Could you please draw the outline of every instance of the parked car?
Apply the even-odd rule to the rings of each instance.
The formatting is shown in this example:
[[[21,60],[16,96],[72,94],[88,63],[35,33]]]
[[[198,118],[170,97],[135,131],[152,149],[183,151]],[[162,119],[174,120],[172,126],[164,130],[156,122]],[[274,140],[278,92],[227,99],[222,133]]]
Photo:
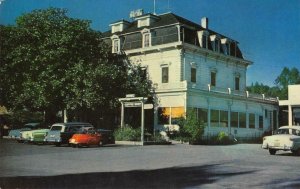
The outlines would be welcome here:
[[[47,143],[51,143],[57,145],[55,146],[59,146],[62,144],[69,144],[69,140],[73,135],[74,134],[80,131],[82,128],[93,127],[92,125],[88,123],[78,122],[70,122],[68,123],[56,123],[52,125],[47,135],[44,140]]]
[[[81,132],[74,134],[69,140],[70,145],[73,147],[85,146],[89,147],[91,145],[97,145],[99,146],[103,145],[103,138],[100,133],[97,133],[95,129],[92,127],[87,127],[89,128],[84,128]]]
[[[21,135],[22,130],[23,131],[27,131],[35,129],[40,127],[41,124],[39,123],[29,123],[25,124],[22,128],[18,129],[14,129],[9,131],[8,137],[13,139],[20,139]],[[22,142],[19,140],[18,140],[18,142]]]
[[[20,138],[18,139],[20,142],[24,142],[39,143],[44,143],[44,141],[45,137],[49,131],[49,129],[35,129],[37,130],[22,131],[21,134]]]
[[[276,130],[272,136],[267,136],[263,138],[263,142],[262,147],[264,149],[268,149],[271,155],[275,155],[278,150],[289,151],[290,151],[295,155],[300,155],[300,126],[283,126]]]
[[[113,144],[115,143],[115,139],[113,133],[113,131],[112,130],[102,129],[96,129],[96,132],[100,133],[103,139],[103,144]]]

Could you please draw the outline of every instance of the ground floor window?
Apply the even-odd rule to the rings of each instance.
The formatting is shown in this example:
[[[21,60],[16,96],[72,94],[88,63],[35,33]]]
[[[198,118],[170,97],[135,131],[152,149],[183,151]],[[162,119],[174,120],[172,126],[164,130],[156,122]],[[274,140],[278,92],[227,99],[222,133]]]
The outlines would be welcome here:
[[[158,124],[164,125],[165,124],[177,124],[179,118],[180,118],[184,116],[184,107],[162,107],[158,108]]]
[[[197,109],[198,113],[198,120],[206,126],[207,126],[208,120],[208,111],[207,109],[199,108]]]
[[[165,124],[169,124],[169,119],[170,117],[168,109],[170,109],[165,107],[161,107],[159,108],[158,109],[158,124],[162,124],[161,125]]]
[[[255,114],[251,113],[249,113],[249,128],[255,128]]]
[[[184,107],[172,107],[171,110],[171,124],[178,124],[179,119],[183,117],[184,115]]]
[[[238,113],[239,112],[231,112],[231,127],[238,127],[239,118]]]
[[[293,125],[298,125],[299,127],[300,123],[300,107],[296,107],[292,108],[292,113],[293,111],[292,118],[293,120],[292,121]]]
[[[242,128],[246,128],[246,113],[239,112],[239,127]]]
[[[211,116],[210,123],[211,127],[219,127],[219,110],[211,110]]]
[[[264,120],[263,115],[257,115],[254,113],[248,113],[248,117],[246,112],[233,112],[235,111],[230,112],[225,110],[221,110],[211,109],[210,112],[210,120],[208,118],[209,110],[204,108],[189,108],[189,110],[193,110],[196,114],[197,119],[206,126],[208,126],[208,122],[210,121],[210,127],[229,127],[229,115],[230,117],[230,127],[237,128],[247,128],[247,122],[248,124],[248,128],[255,129],[256,127],[263,130]],[[158,124],[162,125],[167,124],[178,124],[179,119],[185,116],[185,110],[183,106],[181,107],[160,107],[158,110]]]
[[[228,127],[228,111],[226,111],[220,110],[220,127]]]

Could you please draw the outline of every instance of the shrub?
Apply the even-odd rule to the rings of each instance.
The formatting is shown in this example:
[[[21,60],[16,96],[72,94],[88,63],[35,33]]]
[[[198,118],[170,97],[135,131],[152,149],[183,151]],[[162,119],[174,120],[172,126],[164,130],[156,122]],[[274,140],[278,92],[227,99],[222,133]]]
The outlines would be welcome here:
[[[117,128],[119,129],[115,130],[114,134],[115,140],[124,141],[140,141],[141,139],[141,132],[140,128],[134,129],[132,127],[128,126],[123,128]]]
[[[202,138],[202,136],[204,132],[204,124],[202,123],[197,119],[196,112],[195,110],[189,110],[187,113],[186,119],[182,118],[180,120],[178,123],[180,127],[180,132],[179,134],[182,141],[187,141],[191,143],[198,143]]]
[[[158,142],[166,142],[165,138],[162,138],[164,137],[159,134],[156,135],[151,137],[151,141]]]
[[[229,144],[233,142],[230,138],[227,133],[223,132],[219,132],[217,136],[217,142],[220,144]]]

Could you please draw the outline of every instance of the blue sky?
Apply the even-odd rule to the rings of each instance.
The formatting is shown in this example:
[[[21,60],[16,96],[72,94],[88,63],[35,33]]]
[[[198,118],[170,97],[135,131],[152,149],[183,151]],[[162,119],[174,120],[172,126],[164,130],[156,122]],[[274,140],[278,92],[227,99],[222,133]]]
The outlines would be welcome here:
[[[160,14],[170,11],[195,22],[200,23],[201,18],[205,16],[209,18],[209,28],[217,32],[225,35],[238,41],[241,49],[246,59],[255,62],[248,68],[247,77],[247,86],[256,81],[268,85],[273,85],[276,78],[280,73],[284,66],[291,68],[294,67],[300,69],[300,0],[156,0],[156,13]],[[142,8],[146,12],[153,12],[153,5],[154,0],[4,0],[0,5],[0,24],[14,24],[17,17],[32,10],[46,8],[51,6],[68,9],[69,16],[84,19],[91,20],[93,29],[104,31],[109,30],[109,24],[120,19],[125,19],[129,20],[129,11]]]

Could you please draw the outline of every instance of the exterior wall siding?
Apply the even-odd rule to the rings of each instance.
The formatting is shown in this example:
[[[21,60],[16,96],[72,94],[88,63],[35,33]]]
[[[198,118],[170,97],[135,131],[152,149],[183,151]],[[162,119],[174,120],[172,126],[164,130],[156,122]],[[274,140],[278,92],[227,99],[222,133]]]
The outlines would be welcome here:
[[[197,84],[201,87],[206,87],[210,82],[210,74],[213,70],[217,72],[216,77],[216,87],[219,88],[225,88],[223,89],[231,88],[231,90],[235,90],[235,77],[238,73],[240,80],[240,91],[245,91],[246,87],[246,67],[244,66],[237,65],[233,63],[220,61],[221,60],[215,60],[207,58],[202,55],[190,52],[186,52],[185,55],[186,68],[185,71],[185,80],[190,81],[191,75],[191,71],[190,71],[194,63],[197,71]]]
[[[148,72],[149,78],[153,83],[157,83],[159,86],[164,85],[166,86],[172,83],[177,83],[181,81],[181,59],[180,55],[181,51],[177,49],[174,50],[166,51],[164,51],[155,53],[147,54],[142,55],[130,56],[130,61],[135,64],[139,64],[144,67],[146,67]],[[170,68],[169,69],[169,81],[168,83],[164,83],[162,84],[162,79],[161,68],[165,66]]]

